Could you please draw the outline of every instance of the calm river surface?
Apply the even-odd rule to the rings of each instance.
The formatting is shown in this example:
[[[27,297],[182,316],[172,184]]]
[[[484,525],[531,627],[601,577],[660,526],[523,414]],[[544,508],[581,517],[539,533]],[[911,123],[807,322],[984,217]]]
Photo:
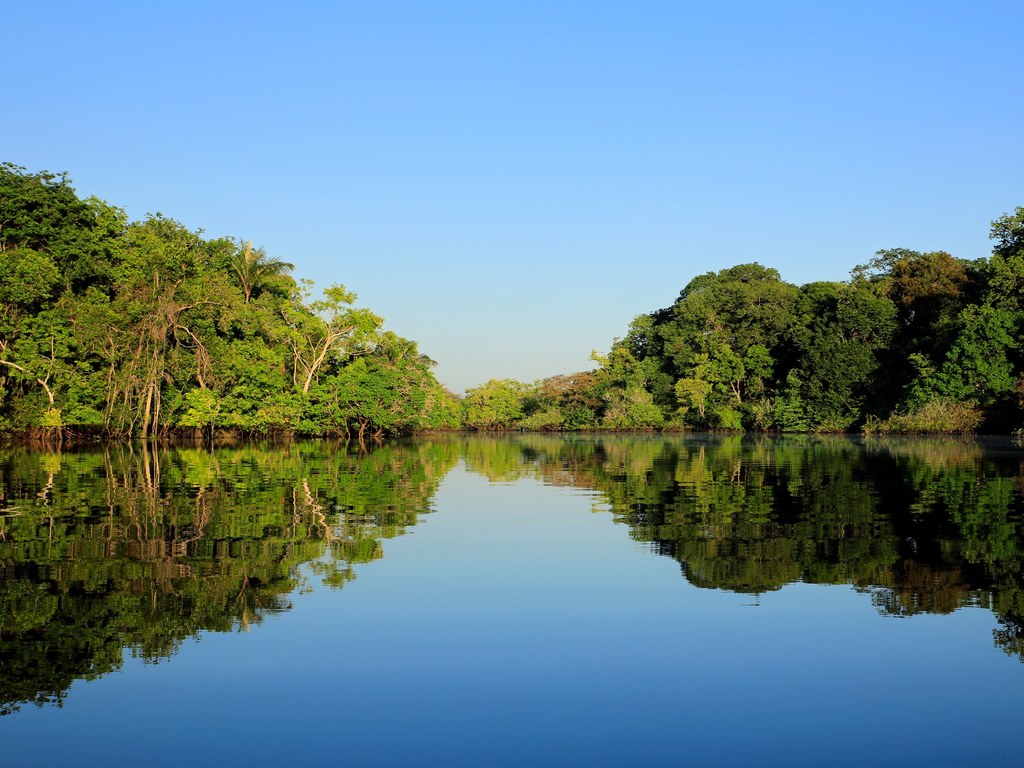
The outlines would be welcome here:
[[[326,442],[205,450],[128,446],[60,453],[0,448],[0,761],[4,766],[240,764],[459,765],[1010,765],[1024,752],[1024,451],[1008,440],[966,441],[711,437],[455,437],[382,446],[362,455]]]

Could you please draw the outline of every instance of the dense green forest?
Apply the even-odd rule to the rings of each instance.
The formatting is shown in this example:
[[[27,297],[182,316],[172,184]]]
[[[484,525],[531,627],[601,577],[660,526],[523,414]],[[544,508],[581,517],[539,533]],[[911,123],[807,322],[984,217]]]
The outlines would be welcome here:
[[[967,262],[940,251],[924,253],[902,249],[880,251],[873,260],[854,269],[848,282],[816,282],[801,286],[784,282],[777,271],[752,262],[694,278],[681,292],[672,306],[635,318],[624,337],[615,341],[608,355],[595,355],[596,370],[551,378],[535,384],[494,380],[468,392],[464,400],[465,423],[475,428],[578,429],[583,428],[732,430],[799,432],[1009,432],[1024,425],[1024,207],[993,222],[991,237],[996,243],[990,258]]]
[[[435,381],[431,360],[419,353],[416,344],[382,328],[383,319],[368,309],[355,306],[356,295],[340,284],[329,287],[314,301],[311,283],[291,278],[292,265],[273,258],[249,244],[229,239],[208,240],[158,213],[141,222],[129,222],[124,212],[96,199],[80,200],[65,175],[31,173],[7,163],[0,167],[0,430],[56,434],[66,429],[116,436],[143,436],[219,428],[247,434],[289,432],[367,437],[458,425],[458,400]]]
[[[415,343],[383,329],[382,317],[355,305],[356,295],[339,284],[315,298],[310,282],[291,278],[292,266],[239,239],[208,239],[159,214],[130,223],[123,211],[94,198],[80,200],[66,176],[0,164],[0,432],[59,435],[67,432],[146,437],[177,432],[290,433],[368,438],[434,429],[531,430],[537,431],[668,429],[805,432],[1010,432],[1024,425],[1024,207],[992,222],[993,254],[970,262],[944,252],[882,251],[844,282],[786,283],[775,270],[752,263],[694,277],[671,306],[637,317],[606,355],[594,355],[596,369],[530,383],[493,379],[460,398],[442,388]]]

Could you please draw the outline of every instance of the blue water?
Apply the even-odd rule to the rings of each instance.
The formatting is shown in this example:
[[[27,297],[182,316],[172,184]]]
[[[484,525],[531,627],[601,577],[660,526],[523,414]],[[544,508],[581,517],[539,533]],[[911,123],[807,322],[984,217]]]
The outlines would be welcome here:
[[[290,595],[291,609],[266,613],[260,623],[186,639],[171,658],[150,664],[126,651],[121,669],[70,685],[61,707],[25,705],[0,721],[3,765],[258,765],[307,763],[402,766],[475,765],[956,765],[1015,764],[1024,748],[1024,663],[993,646],[993,611],[967,604],[947,614],[883,615],[868,593],[849,584],[793,583],[756,594],[692,586],[675,560],[634,539],[599,489],[554,486],[535,475],[493,483],[460,460],[440,481],[428,512],[402,535],[384,540],[382,558],[354,565],[356,578],[340,590],[325,587],[309,562],[298,566],[301,585]]]

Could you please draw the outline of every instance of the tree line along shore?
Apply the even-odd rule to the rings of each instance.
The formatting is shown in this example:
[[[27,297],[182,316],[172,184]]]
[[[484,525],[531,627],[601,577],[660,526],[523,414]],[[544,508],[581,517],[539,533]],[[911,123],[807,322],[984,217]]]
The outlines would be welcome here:
[[[34,172],[6,162],[0,166],[0,435],[146,437],[202,434],[335,436],[362,440],[433,430],[702,430],[804,432],[1011,433],[1024,426],[1024,207],[993,221],[991,256],[969,262],[942,251],[884,250],[852,271],[848,281],[790,284],[774,270],[752,262],[693,278],[671,306],[638,316],[605,354],[594,354],[595,368],[531,383],[494,379],[459,396],[444,389],[416,343],[383,328],[383,318],[356,303],[356,295],[339,283],[315,295],[310,281],[292,278],[293,266],[240,239],[207,239],[160,213],[132,223],[121,209],[94,198],[80,199],[65,173]]]

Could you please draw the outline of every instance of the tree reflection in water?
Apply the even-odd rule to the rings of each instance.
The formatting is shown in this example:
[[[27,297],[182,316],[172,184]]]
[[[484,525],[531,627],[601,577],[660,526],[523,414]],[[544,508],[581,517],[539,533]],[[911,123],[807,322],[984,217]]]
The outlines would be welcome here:
[[[456,461],[453,445],[385,446],[363,456],[327,442],[206,451],[149,447],[114,446],[103,451],[55,454],[16,449],[0,453],[0,643],[0,708],[9,713],[25,702],[59,703],[73,680],[94,678],[121,667],[124,650],[152,662],[172,655],[184,640],[204,631],[247,630],[267,614],[289,609],[292,594],[304,588],[300,563],[329,585],[339,587],[355,577],[353,565],[381,557],[381,539],[399,535],[428,509],[437,484]]]
[[[355,565],[382,557],[382,540],[401,534],[429,509],[440,480],[462,459],[467,469],[498,483],[531,478],[549,485],[595,490],[632,538],[679,562],[684,578],[697,587],[758,594],[796,582],[854,585],[884,614],[947,613],[968,605],[991,608],[1000,623],[994,633],[996,647],[1024,659],[1021,517],[1024,510],[1024,453],[1008,443],[961,440],[861,440],[840,438],[707,436],[571,436],[519,435],[501,438],[457,435],[378,447],[364,454],[327,442],[205,450],[122,445],[91,452],[51,453],[12,448],[0,453],[0,703],[6,713],[27,702],[59,704],[73,680],[94,678],[121,666],[125,650],[150,662],[171,656],[184,640],[201,632],[246,630],[270,613],[289,609],[293,595],[311,587],[309,577],[339,588],[355,577]]]

